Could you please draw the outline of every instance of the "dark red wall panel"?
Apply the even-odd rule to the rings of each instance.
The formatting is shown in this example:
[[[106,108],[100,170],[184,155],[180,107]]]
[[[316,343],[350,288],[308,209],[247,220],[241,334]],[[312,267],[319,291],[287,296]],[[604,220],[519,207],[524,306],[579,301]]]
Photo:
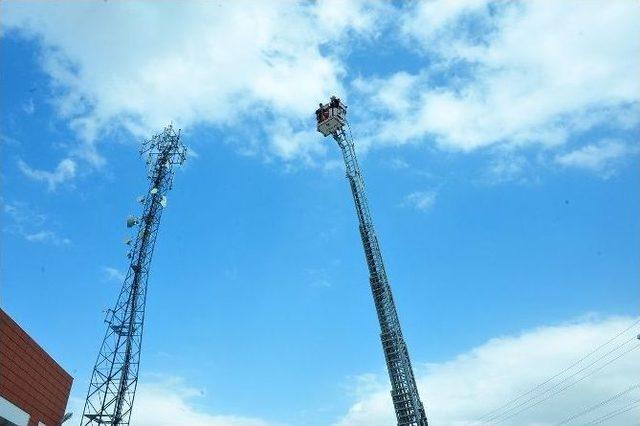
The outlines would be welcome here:
[[[0,395],[31,415],[30,424],[36,425],[41,422],[48,426],[58,425],[64,413],[72,384],[72,377],[64,370],[16,323],[0,308]]]

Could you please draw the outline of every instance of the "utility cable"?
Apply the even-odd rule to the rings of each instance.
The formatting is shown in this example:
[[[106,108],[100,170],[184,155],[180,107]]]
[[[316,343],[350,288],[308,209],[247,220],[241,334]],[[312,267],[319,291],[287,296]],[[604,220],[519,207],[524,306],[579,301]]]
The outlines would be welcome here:
[[[548,393],[559,386],[596,364],[611,354],[617,351],[622,347],[626,345],[637,338],[633,337],[615,347],[574,373],[564,378],[555,384],[543,390],[514,406],[506,409],[504,413],[498,413],[484,421],[489,422],[495,421],[506,415],[511,411],[526,405],[532,401]]]
[[[599,424],[610,419],[618,416],[634,409],[640,407],[640,399],[638,399],[633,401],[629,404],[625,406],[612,411],[608,413],[601,417],[595,419],[585,424],[585,426]]]
[[[532,388],[528,391],[523,393],[497,408],[483,415],[479,420],[482,424],[501,416],[496,414],[503,410],[524,397],[536,391],[558,377],[563,375],[565,373],[581,363],[585,360],[593,355],[631,329],[635,326],[640,323],[640,318],[626,328],[610,339],[606,342],[600,345],[587,354],[570,365],[563,370]],[[510,407],[507,411],[512,409]]]
[[[636,345],[600,366],[594,370],[590,371],[584,376],[572,383],[566,386],[546,397],[530,405],[523,407],[522,409],[503,418],[498,421],[498,424],[502,423],[507,420],[517,415],[534,407],[556,395],[573,386],[607,366],[620,358],[636,349],[640,348],[640,345]]]
[[[625,390],[620,392],[615,395],[589,407],[584,409],[577,413],[557,423],[556,422],[556,426],[560,426],[571,422],[576,419],[581,417],[587,414],[603,407],[618,399],[627,394],[635,390],[640,388],[640,384],[634,384]]]

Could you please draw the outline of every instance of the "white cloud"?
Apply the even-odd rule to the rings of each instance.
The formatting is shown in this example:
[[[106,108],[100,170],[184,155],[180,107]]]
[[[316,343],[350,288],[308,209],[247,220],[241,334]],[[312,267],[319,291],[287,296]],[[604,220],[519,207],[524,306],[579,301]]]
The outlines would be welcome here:
[[[486,0],[457,0],[448,2],[426,1],[421,2],[411,9],[411,13],[404,16],[402,24],[402,32],[409,37],[423,41],[436,42],[440,37],[447,36],[447,32],[454,30],[454,26],[457,20],[462,16],[468,15],[473,12],[484,9],[489,2]]]
[[[6,202],[2,199],[3,208],[3,212],[9,216],[14,223],[21,225],[27,225],[35,227],[41,227],[46,221],[46,215],[35,213],[27,204],[20,202]]]
[[[123,272],[116,268],[110,267],[104,267],[103,270],[107,280],[112,281],[122,282],[125,278],[125,274]]]
[[[492,158],[481,180],[485,184],[499,184],[507,182],[514,182],[523,183],[531,181],[533,177],[528,174],[531,168],[530,163],[526,156],[512,150],[506,150],[498,149],[491,153]]]
[[[7,146],[17,146],[21,145],[21,142],[4,134],[0,133],[0,144]]]
[[[25,203],[19,202],[6,202],[0,198],[3,207],[2,210],[4,214],[9,220],[5,222],[6,226],[4,231],[20,236],[29,242],[43,243],[47,243],[55,245],[67,245],[71,244],[71,240],[67,237],[61,236],[56,232],[48,228],[47,217],[43,214],[36,212],[32,207]]]
[[[606,140],[595,144],[587,145],[572,151],[555,156],[555,161],[559,164],[563,166],[579,168],[597,171],[603,171],[607,172],[614,164],[638,152],[637,147],[631,147],[619,141],[611,140]]]
[[[310,268],[305,271],[306,276],[305,280],[311,287],[320,288],[329,288],[333,286],[327,274],[326,270],[322,269],[314,269]]]
[[[136,397],[136,405],[132,417],[132,424],[143,426],[227,426],[269,426],[268,422],[258,419],[241,416],[229,415],[210,414],[195,407],[191,400],[202,395],[204,391],[185,385],[182,379],[171,378],[153,382],[141,382]]]
[[[342,159],[329,159],[331,160],[326,160],[323,165],[322,168],[325,173],[334,172],[337,170],[341,170],[340,171],[344,170],[344,163]]]
[[[438,364],[427,364],[423,374],[419,365],[417,369],[418,384],[430,423],[446,426],[459,426],[475,424],[481,417],[534,387],[579,360],[635,322],[635,326],[609,344],[532,393],[506,407],[508,413],[515,413],[526,406],[516,407],[530,397],[540,394],[534,403],[585,376],[586,378],[557,395],[500,424],[519,426],[552,425],[637,383],[637,366],[640,361],[640,344],[637,340],[638,319],[619,317],[589,318],[565,324],[537,328],[518,335],[495,338],[452,359]],[[368,374],[364,381],[365,387],[346,415],[337,422],[336,426],[373,426],[395,424],[387,379],[382,375],[378,375],[379,387]],[[640,388],[631,393],[580,418],[579,424],[603,415],[640,397]],[[609,425],[629,425],[635,417],[632,412],[610,420]],[[586,375],[618,355],[635,347],[635,349],[590,376]],[[591,363],[614,348],[619,348],[589,367]],[[570,380],[566,378],[588,366]]]
[[[56,109],[83,141],[70,152],[71,158],[83,159],[97,166],[104,162],[97,147],[102,135],[124,128],[145,138],[170,121],[185,129],[199,124],[215,126],[225,131],[243,153],[323,165],[327,150],[313,130],[312,113],[316,103],[335,92],[358,101],[354,119],[360,137],[359,148],[431,141],[446,149],[469,151],[492,145],[540,145],[555,152],[567,141],[599,126],[625,131],[639,126],[640,108],[640,5],[633,1],[608,2],[568,0],[560,2],[527,1],[497,2],[488,0],[428,1],[392,6],[378,2],[328,0],[317,2],[192,2],[178,5],[168,2],[2,2],[3,33],[10,31],[42,41],[42,65],[54,85]],[[381,34],[392,43],[399,37],[429,65],[415,71],[403,70],[401,62],[393,74],[375,77],[366,71],[354,80],[345,64],[349,49],[364,38],[373,39]],[[373,58],[383,46],[369,44]]]
[[[35,111],[35,105],[33,99],[34,98],[29,98],[28,101],[24,102],[22,107],[23,111],[28,115],[32,115]]]
[[[196,401],[204,395],[204,390],[190,386],[181,378],[172,376],[155,375],[144,377],[140,382],[136,392],[135,403],[130,423],[139,426],[275,426],[275,424],[256,418],[244,416],[217,414],[212,414],[201,408]],[[70,402],[72,409],[80,418],[84,401],[78,398],[72,398]]]
[[[40,231],[33,233],[28,233],[23,235],[26,240],[30,242],[46,242],[51,243],[55,245],[67,245],[72,242],[67,238],[61,237],[52,231]]]
[[[295,158],[300,158],[308,163],[313,161],[315,156],[326,151],[326,145],[321,138],[318,137],[313,129],[296,131],[287,121],[270,125],[268,130],[271,135],[271,143],[272,151],[284,160],[289,160]]]
[[[401,158],[396,157],[391,159],[390,158],[389,164],[392,169],[397,170],[407,169],[410,167],[408,162]]]
[[[22,160],[18,160],[18,167],[25,176],[33,180],[46,183],[49,190],[51,191],[55,190],[58,185],[73,179],[76,175],[76,165],[75,161],[69,158],[61,160],[54,171],[50,171],[35,169],[31,167]]]
[[[405,204],[413,207],[421,211],[427,211],[432,208],[436,201],[437,193],[433,191],[417,191],[407,195],[405,198]]]
[[[96,149],[97,135],[123,127],[144,138],[173,119],[178,127],[186,128],[198,124],[209,124],[224,127],[240,126],[245,118],[256,120],[257,128],[293,127],[293,135],[309,127],[316,103],[344,90],[339,80],[346,72],[335,47],[346,34],[369,36],[375,33],[381,5],[367,4],[363,1],[302,3],[292,1],[270,2],[192,2],[176,4],[168,2],[71,2],[55,3],[2,2],[4,32],[15,30],[24,36],[38,38],[44,46],[43,65],[58,90],[57,109],[85,141],[75,153],[98,166],[102,161]],[[288,160],[298,153],[306,156],[306,147],[296,142],[291,147],[276,137],[272,144],[273,152]]]
[[[388,77],[358,79],[353,87],[371,101],[367,109],[376,112],[377,126],[365,126],[376,130],[369,137],[380,143],[399,144],[431,139],[444,148],[468,151],[495,144],[510,144],[514,146],[537,144],[553,148],[598,125],[623,130],[639,125],[640,95],[640,4],[633,1],[492,2],[487,0],[467,0],[452,2],[420,2],[407,8],[403,14],[402,32],[411,44],[429,59],[430,66],[412,74],[401,71]]]
[[[487,413],[529,390],[559,372],[572,367],[509,406],[513,407],[539,393],[543,398],[583,377],[587,377],[552,398],[502,423],[508,426],[550,426],[622,391],[637,383],[637,366],[640,359],[640,343],[637,339],[640,318],[590,316],[564,324],[536,328],[517,335],[494,338],[452,359],[438,363],[422,365],[414,363],[419,389],[430,423],[445,426],[470,426]],[[142,377],[137,390],[132,424],[148,426],[261,426],[276,425],[273,421],[242,415],[214,413],[197,400],[205,395],[205,390],[193,387],[179,377],[155,374]],[[389,391],[388,379],[384,373],[366,373],[349,378],[346,394],[355,400],[348,411],[334,426],[387,426],[395,422]],[[580,418],[578,424],[601,416],[640,397],[640,389],[636,389]],[[614,418],[608,425],[619,426],[632,424],[633,413]],[[71,405],[74,412],[81,413],[83,400],[72,397]],[[587,375],[625,351],[630,351],[591,375]]]

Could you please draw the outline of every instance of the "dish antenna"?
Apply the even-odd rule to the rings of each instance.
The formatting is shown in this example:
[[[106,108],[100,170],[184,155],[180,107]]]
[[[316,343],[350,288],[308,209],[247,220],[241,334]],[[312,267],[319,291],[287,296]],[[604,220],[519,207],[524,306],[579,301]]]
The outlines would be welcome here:
[[[126,223],[127,227],[127,228],[131,228],[135,226],[139,223],[139,219],[136,216],[130,215],[127,219]]]

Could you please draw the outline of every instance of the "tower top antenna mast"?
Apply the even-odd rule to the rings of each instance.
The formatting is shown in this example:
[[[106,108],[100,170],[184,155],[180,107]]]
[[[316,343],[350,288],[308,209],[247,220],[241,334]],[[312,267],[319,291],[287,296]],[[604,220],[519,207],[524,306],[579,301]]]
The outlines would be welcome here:
[[[320,104],[316,112],[317,130],[325,136],[331,136],[336,141],[342,152],[345,164],[347,178],[351,188],[359,224],[360,233],[370,276],[369,278],[381,331],[380,335],[392,389],[391,394],[397,420],[398,426],[428,426],[426,414],[419,396],[406,344],[403,337],[390,285],[388,280],[367,199],[364,180],[357,159],[353,140],[347,118],[347,107],[339,98],[332,96],[328,104]]]
[[[146,162],[148,169],[148,178],[152,178],[156,166],[161,166],[167,168],[176,165],[182,165],[186,159],[187,149],[181,140],[181,130],[175,131],[172,124],[166,126],[163,132],[154,135],[149,139],[143,142],[140,151],[141,156],[147,155]]]

